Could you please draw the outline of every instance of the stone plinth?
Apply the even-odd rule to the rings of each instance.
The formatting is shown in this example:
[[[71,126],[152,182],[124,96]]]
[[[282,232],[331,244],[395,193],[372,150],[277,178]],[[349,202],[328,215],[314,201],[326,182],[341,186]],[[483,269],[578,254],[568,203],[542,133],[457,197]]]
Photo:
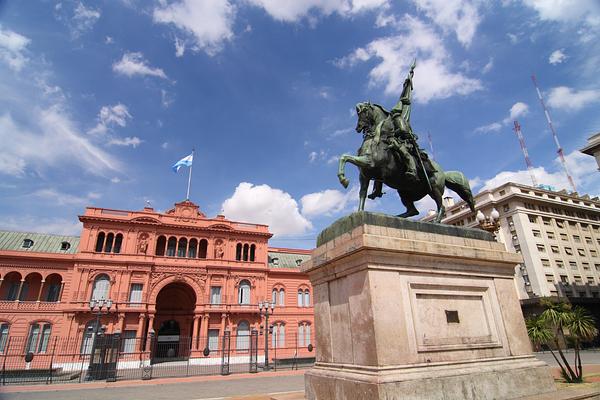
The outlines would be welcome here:
[[[547,365],[533,357],[513,279],[516,265],[522,261],[519,255],[508,252],[486,232],[404,220],[379,214],[359,212],[339,220],[321,233],[311,260],[301,267],[308,274],[314,289],[315,328],[317,357],[315,367],[306,373],[306,399],[478,399],[510,399],[556,390]]]

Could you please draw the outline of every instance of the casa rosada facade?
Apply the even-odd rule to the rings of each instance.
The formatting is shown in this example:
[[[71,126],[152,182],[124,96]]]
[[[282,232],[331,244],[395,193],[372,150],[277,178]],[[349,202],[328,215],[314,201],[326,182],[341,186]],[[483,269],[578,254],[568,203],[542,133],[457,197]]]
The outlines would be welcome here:
[[[247,350],[248,341],[244,339],[253,330],[264,333],[265,317],[259,311],[259,302],[276,303],[268,322],[272,333],[268,345],[282,349],[277,357],[314,356],[309,350],[313,335],[312,289],[307,277],[299,271],[299,265],[310,257],[308,250],[274,249],[267,246],[271,235],[266,225],[233,222],[220,215],[209,219],[191,201],[184,201],[162,214],[148,207],[140,211],[126,211],[89,207],[79,218],[83,225],[80,237],[0,231],[0,355],[10,343],[11,338],[20,338],[24,352],[46,353],[53,337],[66,338],[76,343],[79,353],[89,353],[98,315],[90,307],[90,300],[112,300],[111,308],[98,318],[105,334],[120,332],[123,350],[132,353],[147,350],[148,338],[153,337],[160,343],[171,344],[174,351],[164,357],[181,355],[183,346],[187,357],[201,356],[205,347],[216,351],[226,330],[232,336],[231,349]],[[259,336],[260,352],[264,350],[264,336]]]

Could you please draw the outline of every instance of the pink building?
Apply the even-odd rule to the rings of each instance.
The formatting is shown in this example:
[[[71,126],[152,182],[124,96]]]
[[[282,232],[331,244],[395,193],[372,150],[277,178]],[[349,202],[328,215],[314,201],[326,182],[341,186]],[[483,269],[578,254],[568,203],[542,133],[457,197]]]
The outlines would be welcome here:
[[[121,332],[121,353],[164,358],[201,358],[205,347],[217,352],[223,335],[227,330],[232,336],[231,349],[240,353],[248,350],[248,336],[253,329],[264,333],[264,318],[259,313],[258,303],[268,301],[276,304],[268,324],[273,326],[269,348],[280,348],[276,358],[315,357],[308,349],[313,333],[312,289],[306,275],[299,272],[298,266],[309,257],[310,251],[268,248],[269,226],[231,221],[220,215],[208,219],[194,203],[185,200],[163,214],[149,207],[137,212],[88,207],[79,219],[84,224],[80,237],[0,231],[0,355],[11,342],[22,341],[19,351],[41,354],[48,353],[53,338],[69,340],[72,353],[90,353],[97,315],[90,310],[90,300],[112,300],[112,307],[99,319],[106,334]],[[150,349],[151,334],[163,350]],[[261,356],[264,348],[264,337],[260,336],[258,342]]]

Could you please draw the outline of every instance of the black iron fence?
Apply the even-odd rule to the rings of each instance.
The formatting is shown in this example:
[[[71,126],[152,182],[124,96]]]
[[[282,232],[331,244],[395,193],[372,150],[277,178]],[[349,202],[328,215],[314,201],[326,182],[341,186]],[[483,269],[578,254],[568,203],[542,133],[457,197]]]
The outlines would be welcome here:
[[[45,384],[104,380],[109,381],[137,379],[152,379],[166,377],[177,377],[261,372],[265,370],[265,337],[254,330],[248,335],[232,335],[227,330],[223,336],[199,337],[155,337],[137,338],[123,337],[118,334],[98,335],[85,341],[80,338],[42,337],[33,339],[29,337],[9,337],[0,351],[0,385],[23,384]],[[274,334],[268,338],[268,369],[290,369],[307,367],[314,363],[315,353],[311,338],[305,335],[290,334],[286,336]]]

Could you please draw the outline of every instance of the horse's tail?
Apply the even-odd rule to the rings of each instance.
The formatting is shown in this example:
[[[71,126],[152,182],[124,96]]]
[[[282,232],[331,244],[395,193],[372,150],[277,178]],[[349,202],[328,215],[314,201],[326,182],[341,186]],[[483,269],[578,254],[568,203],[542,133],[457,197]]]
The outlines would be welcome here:
[[[475,212],[475,205],[472,193],[470,187],[469,182],[462,172],[458,171],[446,171],[445,174],[445,186],[458,194],[462,200],[464,200],[470,207],[471,211]]]

